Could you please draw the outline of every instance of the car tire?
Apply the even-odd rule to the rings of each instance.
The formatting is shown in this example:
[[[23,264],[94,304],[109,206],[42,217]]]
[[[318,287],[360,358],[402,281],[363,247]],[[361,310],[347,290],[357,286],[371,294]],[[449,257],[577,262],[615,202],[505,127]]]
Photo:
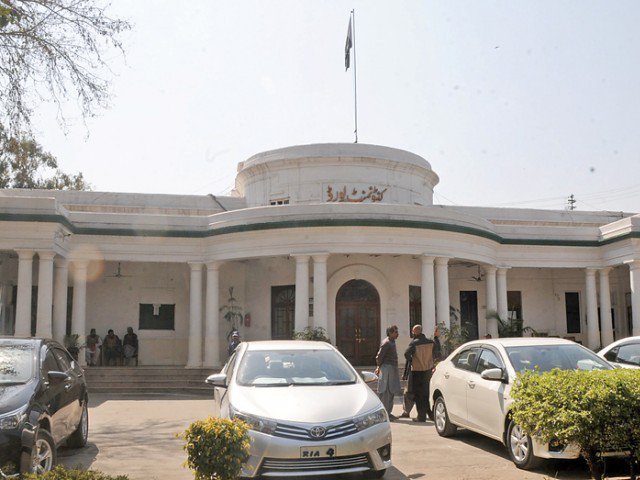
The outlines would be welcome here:
[[[366,472],[364,472],[364,478],[373,480],[374,479],[378,479],[382,478],[385,474],[386,473],[386,469],[381,469],[383,470],[370,470]]]
[[[509,455],[514,464],[520,469],[527,470],[534,468],[542,462],[542,459],[534,456],[531,438],[511,419],[507,431],[506,442]]]
[[[37,433],[34,446],[30,454],[26,452],[22,452],[20,460],[20,473],[36,473],[41,474],[51,470],[56,463],[57,457],[57,453],[55,444],[53,438],[47,430],[40,428]]]
[[[83,406],[81,418],[79,423],[76,429],[69,438],[67,442],[67,446],[74,448],[80,448],[85,446],[87,442],[89,421],[88,420],[88,413],[87,400],[85,399]]]
[[[443,397],[439,396],[434,402],[433,413],[436,430],[439,435],[443,437],[448,437],[456,433],[457,429],[457,426],[451,423]]]

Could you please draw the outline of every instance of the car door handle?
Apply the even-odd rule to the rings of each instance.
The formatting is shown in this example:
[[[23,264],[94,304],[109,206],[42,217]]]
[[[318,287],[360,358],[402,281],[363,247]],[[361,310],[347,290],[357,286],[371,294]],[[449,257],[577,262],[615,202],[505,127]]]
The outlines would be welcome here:
[[[473,380],[469,380],[471,381],[468,381],[468,385],[471,389],[475,388],[475,382]]]
[[[450,375],[448,372],[447,373],[446,371],[444,375],[445,379],[449,379]]]

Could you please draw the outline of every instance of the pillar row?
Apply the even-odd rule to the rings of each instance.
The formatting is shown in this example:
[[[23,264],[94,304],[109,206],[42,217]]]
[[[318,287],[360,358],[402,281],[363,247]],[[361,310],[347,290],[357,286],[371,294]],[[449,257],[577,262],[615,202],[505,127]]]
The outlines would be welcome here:
[[[190,295],[189,326],[188,357],[187,368],[197,368],[202,366],[203,359],[202,356],[202,277],[203,263],[189,263],[190,271],[190,283],[189,287]]]
[[[436,320],[439,325],[445,325],[446,329],[450,327],[450,310],[449,287],[448,266],[449,258],[445,257],[438,257],[435,261],[435,280],[436,302]]]
[[[38,288],[36,334],[37,337],[52,338],[52,327],[53,285],[53,261],[55,254],[53,251],[38,251],[39,263]]]
[[[327,254],[322,254],[318,255],[313,255],[314,289],[314,310],[313,314],[314,322],[314,326],[323,328],[326,331],[328,331],[327,293],[327,262],[329,255]]]
[[[600,331],[598,325],[597,302],[596,279],[596,268],[585,268],[586,300],[587,328],[587,346],[591,349],[596,349],[601,346]]]
[[[220,262],[211,262],[207,264],[206,291],[205,325],[204,360],[203,365],[206,367],[216,367],[221,365],[220,349],[219,342],[219,274]]]
[[[309,255],[295,255],[296,263],[295,301],[295,326],[294,328],[296,332],[302,332],[309,324]]]
[[[485,272],[486,288],[486,308],[487,314],[493,314],[498,313],[497,294],[497,268],[494,266],[489,266],[484,268]],[[498,338],[499,334],[498,323],[497,319],[495,318],[487,318],[487,332],[494,338]]]
[[[421,259],[421,314],[423,330],[427,336],[431,336],[435,329],[436,323],[436,310],[435,287],[434,262],[435,257],[431,256],[423,256]]]
[[[72,311],[72,333],[78,335],[80,344],[84,343],[86,336],[86,288],[88,261],[82,260],[75,260],[73,263],[74,283]],[[87,361],[82,351],[78,358],[80,365],[85,366]]]
[[[27,337],[31,336],[31,302],[32,290],[33,268],[33,262],[34,250],[17,250],[19,258],[18,269],[18,276],[15,329],[14,335],[18,337]]]
[[[52,334],[54,339],[62,344],[66,333],[67,311],[68,291],[68,262],[65,258],[60,258],[55,261],[53,295],[53,319]]]
[[[497,301],[497,310],[498,314],[503,321],[508,320],[508,316],[507,273],[509,267],[498,267],[496,277]]]
[[[614,336],[611,311],[611,299],[609,277],[610,268],[604,268],[599,270],[599,289],[601,325],[601,339],[602,347],[611,344],[614,340]]]
[[[630,274],[631,297],[632,319],[632,331],[629,335],[640,335],[640,260],[633,260],[635,261],[629,262]]]

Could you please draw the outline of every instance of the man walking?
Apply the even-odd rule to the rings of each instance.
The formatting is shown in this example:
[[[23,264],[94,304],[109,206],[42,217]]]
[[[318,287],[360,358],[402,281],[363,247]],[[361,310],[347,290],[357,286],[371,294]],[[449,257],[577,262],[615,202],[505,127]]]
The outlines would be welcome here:
[[[378,394],[392,422],[398,417],[392,415],[393,402],[395,394],[401,394],[401,389],[400,378],[398,370],[398,359],[397,350],[395,342],[399,335],[397,325],[386,328],[387,337],[384,339],[376,356],[376,363],[377,367],[375,373],[379,376],[378,385]]]
[[[423,334],[421,325],[415,325],[412,330],[413,338],[404,354],[408,367],[405,371],[408,381],[407,390],[406,395],[414,397],[417,410],[417,417],[412,420],[417,422],[425,422],[427,416],[432,417],[429,406],[429,384],[435,362],[439,356],[438,349],[435,342],[429,339]],[[408,416],[409,411],[406,406],[403,415]],[[437,339],[437,329],[434,335]]]

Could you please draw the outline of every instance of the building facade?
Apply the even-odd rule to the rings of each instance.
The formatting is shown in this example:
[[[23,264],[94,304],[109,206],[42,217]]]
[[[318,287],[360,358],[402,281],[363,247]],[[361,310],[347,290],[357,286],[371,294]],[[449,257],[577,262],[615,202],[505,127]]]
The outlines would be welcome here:
[[[569,337],[594,348],[640,331],[640,215],[632,213],[560,211],[433,205],[433,192],[439,180],[428,161],[407,151],[365,144],[320,144],[285,148],[258,154],[239,164],[235,190],[230,197],[28,190],[0,190],[0,334],[21,336],[63,337],[74,332],[83,337],[94,327],[102,337],[111,328],[122,336],[130,325],[140,337],[140,364],[217,367],[226,360],[226,344],[231,328],[238,328],[244,341],[289,337],[308,326],[325,328],[332,342],[355,364],[370,365],[387,326],[396,323],[400,329],[399,348],[409,342],[410,323],[421,322],[429,335],[437,324],[461,323],[470,338],[498,334],[498,320],[486,314],[495,310],[502,319],[519,319],[542,335]]]

